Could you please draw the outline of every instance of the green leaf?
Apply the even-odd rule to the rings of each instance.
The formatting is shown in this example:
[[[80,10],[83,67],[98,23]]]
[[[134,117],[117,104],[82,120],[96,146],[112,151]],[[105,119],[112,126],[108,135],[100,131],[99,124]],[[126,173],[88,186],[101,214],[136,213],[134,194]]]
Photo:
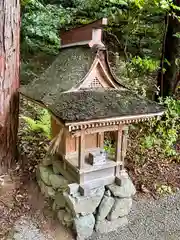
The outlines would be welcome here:
[[[115,3],[116,4],[128,6],[128,3],[126,1],[122,0],[110,0],[111,3]]]
[[[177,33],[172,36],[178,37],[176,38],[180,38],[180,32]]]

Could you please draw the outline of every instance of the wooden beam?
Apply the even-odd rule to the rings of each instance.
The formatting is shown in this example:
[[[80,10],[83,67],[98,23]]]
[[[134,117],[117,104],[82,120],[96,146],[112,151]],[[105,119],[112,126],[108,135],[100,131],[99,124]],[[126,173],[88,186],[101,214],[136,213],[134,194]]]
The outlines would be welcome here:
[[[116,153],[115,160],[118,164],[119,163],[121,162],[121,158],[122,144],[122,127],[120,124],[118,127],[116,141]],[[119,176],[120,169],[120,165],[117,165],[115,169],[115,175],[118,176]]]
[[[142,114],[138,115],[136,115],[124,116],[111,118],[101,119],[96,119],[87,121],[73,122],[67,122],[66,121],[65,126],[71,126],[71,127],[84,125],[93,124],[102,123],[102,124],[110,122],[118,122],[120,124],[124,123],[128,123],[142,121],[142,119],[147,120],[150,118],[153,118],[158,116],[162,116],[164,113],[164,111],[161,112],[155,113]]]
[[[102,133],[110,131],[117,131],[119,127],[118,125],[112,125],[110,126],[105,126],[90,128],[85,129],[84,132],[86,134]],[[76,130],[78,131],[72,132],[72,134],[73,136],[78,137],[81,135],[81,130]]]
[[[85,155],[85,134],[84,130],[81,130],[81,135],[79,136],[79,140],[78,149],[79,147],[78,154],[78,168],[81,169],[84,167]]]
[[[122,128],[120,125],[117,131],[116,144],[116,159],[115,157],[116,161],[116,162],[120,162],[121,160],[121,153],[122,139]]]
[[[100,148],[104,148],[104,132],[100,132],[99,134],[98,132],[98,147]]]
[[[75,139],[75,151],[78,152],[78,147],[79,149],[78,145],[79,147],[79,140],[77,136]]]
[[[126,155],[127,147],[128,132],[128,128],[127,126],[124,130],[123,128],[122,135],[122,144],[121,159],[122,163],[123,161],[123,167],[124,165],[124,160]]]

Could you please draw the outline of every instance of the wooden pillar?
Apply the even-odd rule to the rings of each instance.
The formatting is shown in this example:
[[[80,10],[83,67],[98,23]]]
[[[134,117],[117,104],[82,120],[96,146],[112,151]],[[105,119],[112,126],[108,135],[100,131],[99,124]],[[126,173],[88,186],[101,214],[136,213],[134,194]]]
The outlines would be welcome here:
[[[121,155],[122,139],[122,128],[120,125],[119,128],[117,132],[116,143],[116,152],[115,161],[117,162],[116,171],[115,175],[118,176],[119,176],[120,169]]]
[[[98,133],[98,147],[100,148],[104,148],[104,132],[100,132],[102,133]]]
[[[79,137],[75,137],[75,151],[78,152],[79,148]]]
[[[123,169],[124,167],[124,160],[126,155],[127,147],[128,132],[128,127],[125,127],[122,132],[122,145],[121,150],[122,148],[121,153],[121,160],[123,164]]]
[[[78,145],[79,150],[78,151],[78,168],[81,169],[83,168],[85,159],[85,134],[84,130],[82,130],[80,135],[79,138],[79,145],[78,143],[79,147]]]

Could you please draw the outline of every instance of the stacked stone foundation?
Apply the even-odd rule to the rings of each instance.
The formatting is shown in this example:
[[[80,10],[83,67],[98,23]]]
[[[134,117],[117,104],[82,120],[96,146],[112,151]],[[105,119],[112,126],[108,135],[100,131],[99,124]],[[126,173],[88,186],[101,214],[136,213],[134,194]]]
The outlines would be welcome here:
[[[53,158],[47,158],[38,166],[37,173],[37,181],[42,193],[46,197],[53,199],[53,203],[52,208],[60,222],[65,226],[72,229],[76,235],[76,239],[85,239],[91,236],[94,231],[101,233],[105,233],[116,230],[117,228],[122,227],[128,224],[128,215],[132,206],[132,197],[136,192],[135,188],[127,173],[123,170],[113,184],[108,185],[89,190],[86,196],[81,196],[80,186],[76,183],[69,182],[60,173],[53,163]]]

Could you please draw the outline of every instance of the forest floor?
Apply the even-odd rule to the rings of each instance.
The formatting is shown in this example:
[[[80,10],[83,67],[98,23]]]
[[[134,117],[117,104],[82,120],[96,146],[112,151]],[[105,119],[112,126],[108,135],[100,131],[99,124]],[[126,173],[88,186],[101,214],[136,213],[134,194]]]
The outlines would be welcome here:
[[[39,237],[35,238],[32,234],[27,240],[33,239],[46,240],[71,240],[73,239],[70,233],[63,227],[58,222],[52,212],[50,207],[51,203],[42,196],[35,181],[35,174],[37,165],[45,155],[49,142],[42,134],[35,134],[27,131],[25,123],[20,118],[19,137],[19,159],[14,167],[9,172],[9,174],[0,176],[0,212],[1,216],[0,221],[0,240],[22,240],[26,240],[25,237],[14,238],[17,228],[21,229],[21,225],[25,227],[22,228],[28,230],[23,233],[26,235],[28,231],[32,232],[35,231]],[[158,199],[167,193],[172,194],[180,189],[180,164],[174,159],[165,159],[154,150],[149,150],[143,153],[145,155],[140,159],[135,159],[139,151],[137,139],[139,135],[135,131],[130,134],[129,148],[126,161],[126,166],[138,190],[137,199],[149,199],[155,202],[157,201],[152,198]],[[35,118],[37,113],[35,110],[33,105],[21,100],[20,115],[27,116]],[[146,161],[142,160],[146,155]],[[119,235],[115,235],[117,240]],[[107,238],[99,238],[103,240]]]

